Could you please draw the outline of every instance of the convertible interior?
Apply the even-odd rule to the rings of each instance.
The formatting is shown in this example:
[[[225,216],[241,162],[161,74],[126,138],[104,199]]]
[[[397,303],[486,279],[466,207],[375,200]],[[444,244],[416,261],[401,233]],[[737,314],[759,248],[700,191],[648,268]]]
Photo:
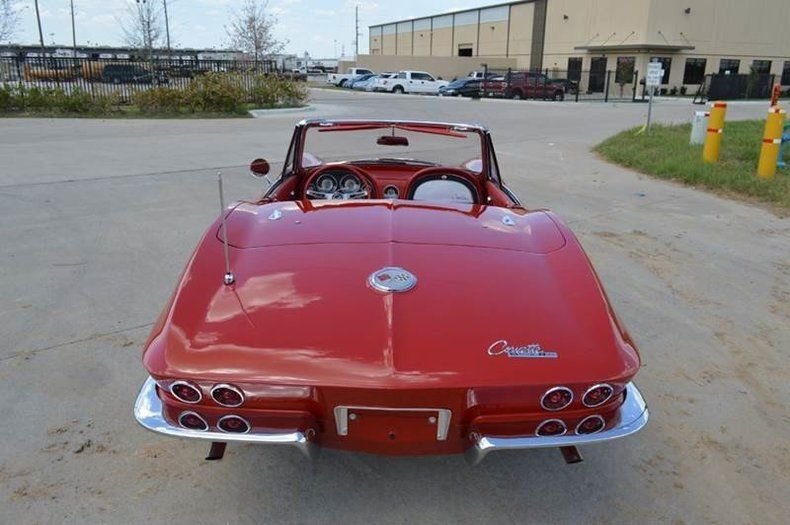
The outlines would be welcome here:
[[[298,159],[293,161],[290,174],[284,169],[284,175],[267,194],[266,200],[338,200],[381,199],[514,207],[519,205],[484,170],[489,167],[481,160],[485,151],[480,145],[485,137],[475,132],[463,133],[449,129],[420,128],[414,125],[382,124],[350,125],[346,124],[336,128],[319,128],[313,136],[330,131],[354,131],[358,133],[331,133],[332,137],[339,136],[353,136],[355,141],[339,145],[345,150],[370,145],[371,153],[356,159],[339,161],[323,161],[324,156],[331,157],[334,150],[319,143],[313,150],[308,134],[294,149]],[[399,147],[408,149],[415,137],[421,139],[427,134],[433,142],[420,140],[420,146],[407,151],[408,156],[378,156],[378,152],[385,148]],[[266,172],[269,165],[258,159],[250,166],[253,172],[259,172],[255,163],[264,163]],[[469,160],[468,155],[476,153],[473,148],[477,148],[477,155]],[[375,136],[371,135],[371,130],[377,130]],[[457,146],[450,141],[461,141]],[[368,136],[359,136],[366,131]]]

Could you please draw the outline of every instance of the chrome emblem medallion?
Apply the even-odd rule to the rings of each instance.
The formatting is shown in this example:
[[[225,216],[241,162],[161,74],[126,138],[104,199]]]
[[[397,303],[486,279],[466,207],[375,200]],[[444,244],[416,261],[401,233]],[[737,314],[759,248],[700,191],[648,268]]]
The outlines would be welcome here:
[[[400,267],[385,267],[371,274],[368,279],[370,286],[376,290],[387,293],[392,292],[405,292],[413,288],[417,283],[417,278],[410,272]]]

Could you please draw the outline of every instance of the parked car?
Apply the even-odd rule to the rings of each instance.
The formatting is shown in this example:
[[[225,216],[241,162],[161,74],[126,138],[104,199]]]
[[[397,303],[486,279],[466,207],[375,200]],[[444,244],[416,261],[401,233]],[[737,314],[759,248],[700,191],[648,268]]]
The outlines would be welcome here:
[[[354,68],[348,68],[345,74],[333,73],[329,73],[327,76],[327,83],[331,84],[336,86],[343,87],[345,83],[353,77],[358,75],[367,74],[371,74],[375,72],[365,68]]]
[[[389,83],[398,76],[398,72],[386,72],[378,75],[368,86],[368,91],[386,92],[390,91]]]
[[[520,99],[530,98],[560,100],[564,100],[565,94],[565,89],[561,84],[553,83],[544,73],[528,72],[513,72],[488,87],[495,95],[504,96],[505,98]]]
[[[637,347],[613,310],[579,241],[559,216],[542,209],[527,210],[503,181],[489,130],[479,125],[395,120],[310,120],[297,123],[282,171],[262,196],[224,206],[199,243],[143,348],[142,361],[148,375],[137,398],[133,413],[143,427],[165,435],[212,442],[208,459],[221,459],[227,442],[289,445],[311,456],[320,447],[386,455],[436,455],[465,453],[472,464],[498,450],[557,447],[569,463],[581,460],[575,446],[621,438],[637,432],[648,422],[648,409],[633,380],[641,365]],[[258,158],[250,166],[255,175],[266,177],[270,163]],[[349,156],[342,162],[324,162],[341,152]]]
[[[138,84],[152,84],[156,85],[168,83],[168,78],[164,73],[151,70],[139,65],[133,64],[108,64],[103,67],[102,74],[102,81],[117,84],[135,83]]]
[[[469,72],[466,78],[479,79],[487,78],[491,78],[497,76],[497,74],[496,73],[488,72],[487,74],[483,71],[473,71]]]
[[[578,81],[566,79],[567,78],[557,78],[553,79],[549,79],[552,84],[560,85],[563,87],[565,94],[574,94],[578,93],[579,86]]]
[[[396,77],[390,80],[391,81],[387,84],[389,92],[396,93],[438,94],[439,88],[448,85],[449,82],[435,78],[427,72],[417,71],[400,71]]]
[[[371,73],[371,74],[358,75],[354,77],[345,83],[344,87],[351,89],[364,90],[367,82],[376,75]]]
[[[438,92],[439,96],[456,96],[477,97],[481,96],[481,79],[469,77],[456,80],[450,83],[446,86],[441,86]]]

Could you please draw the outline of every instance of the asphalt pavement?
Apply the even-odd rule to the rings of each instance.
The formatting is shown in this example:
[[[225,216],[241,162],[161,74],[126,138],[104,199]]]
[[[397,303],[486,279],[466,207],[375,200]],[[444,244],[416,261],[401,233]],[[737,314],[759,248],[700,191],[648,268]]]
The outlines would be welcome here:
[[[479,101],[313,90],[312,109],[268,114],[261,118],[202,120],[0,119],[0,429],[0,523],[673,523],[785,523],[790,511],[790,437],[788,352],[790,348],[790,222],[761,207],[613,167],[590,152],[592,146],[609,135],[645,121],[646,104]],[[263,186],[246,174],[249,160],[264,156],[279,170],[295,121],[317,116],[399,118],[482,122],[491,128],[505,180],[528,208],[553,208],[572,226],[590,255],[619,314],[639,344],[644,366],[636,380],[651,409],[651,421],[641,433],[626,439],[582,448],[585,462],[566,466],[557,450],[495,453],[473,468],[460,457],[387,458],[327,450],[312,464],[291,448],[230,445],[224,461],[204,462],[207,445],[159,436],[139,428],[130,411],[145,374],[140,362],[141,347],[204,229],[218,214],[215,171],[224,172],[228,200],[254,197]],[[653,112],[657,121],[688,121],[696,109],[689,101],[658,100]],[[762,118],[765,103],[743,103],[730,105],[729,119]]]

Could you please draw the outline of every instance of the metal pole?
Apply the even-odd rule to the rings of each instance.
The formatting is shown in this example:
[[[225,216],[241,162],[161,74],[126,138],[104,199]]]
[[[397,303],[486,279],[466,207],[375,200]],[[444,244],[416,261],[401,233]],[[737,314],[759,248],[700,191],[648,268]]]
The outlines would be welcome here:
[[[73,43],[73,56],[75,59],[77,55],[76,40],[75,20],[74,5],[74,1],[70,0],[71,16],[72,33]]]
[[[43,51],[45,47],[42,28],[40,14],[39,9],[38,0],[34,0],[34,3],[37,21],[39,35],[40,41],[40,45]]]
[[[171,46],[169,28],[169,23],[167,5],[167,0],[163,0],[164,12],[166,28],[166,42],[168,53],[168,58],[171,58]]]
[[[653,98],[655,87],[651,86],[649,89],[649,101],[647,118],[646,127],[647,130],[650,130],[651,125]]]
[[[359,50],[359,19],[358,12],[359,8],[358,4],[355,8],[355,60],[357,59]],[[396,42],[397,40],[397,30],[396,32]]]

